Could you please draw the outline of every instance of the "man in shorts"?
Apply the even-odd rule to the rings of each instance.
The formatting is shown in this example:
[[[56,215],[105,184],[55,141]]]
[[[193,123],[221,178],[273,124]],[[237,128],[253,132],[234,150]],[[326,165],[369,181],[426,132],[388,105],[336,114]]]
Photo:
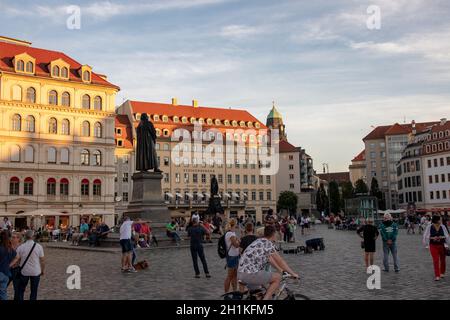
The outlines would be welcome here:
[[[296,279],[298,276],[287,264],[284,260],[277,252],[274,243],[276,239],[276,227],[269,225],[265,225],[263,238],[258,239],[251,243],[243,253],[240,259],[238,270],[238,279],[247,285],[253,287],[266,286],[267,288],[264,300],[269,300],[278,288],[281,280],[281,272],[287,272]],[[268,264],[269,264],[280,273],[274,273],[265,270]]]
[[[135,273],[136,271],[133,266],[132,263],[133,245],[131,240],[132,236],[132,229],[135,224],[140,224],[145,222],[148,223],[147,221],[133,221],[128,217],[124,217],[124,220],[120,228],[120,243],[122,250],[122,272],[127,273]]]

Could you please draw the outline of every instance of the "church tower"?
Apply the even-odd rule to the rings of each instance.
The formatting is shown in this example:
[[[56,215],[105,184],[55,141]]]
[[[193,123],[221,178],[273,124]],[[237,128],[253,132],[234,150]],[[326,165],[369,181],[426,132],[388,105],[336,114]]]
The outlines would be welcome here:
[[[287,141],[287,136],[285,130],[285,125],[284,125],[281,113],[277,110],[275,106],[275,102],[273,102],[273,106],[268,116],[267,117],[266,126],[271,129],[279,129],[279,135],[280,141]]]

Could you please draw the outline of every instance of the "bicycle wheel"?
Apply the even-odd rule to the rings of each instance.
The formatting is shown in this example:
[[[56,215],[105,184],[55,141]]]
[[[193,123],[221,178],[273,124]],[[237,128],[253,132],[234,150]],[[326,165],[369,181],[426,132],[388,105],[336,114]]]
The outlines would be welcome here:
[[[288,289],[286,289],[279,295],[277,300],[293,301],[298,300],[310,300],[310,298],[302,294],[295,293]]]

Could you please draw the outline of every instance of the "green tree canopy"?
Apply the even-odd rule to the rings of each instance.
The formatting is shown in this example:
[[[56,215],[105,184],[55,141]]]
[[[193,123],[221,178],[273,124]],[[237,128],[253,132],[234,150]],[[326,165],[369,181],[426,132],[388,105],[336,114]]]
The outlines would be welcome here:
[[[284,209],[288,210],[290,214],[296,213],[298,201],[298,197],[294,192],[288,191],[284,191],[280,193],[279,198],[277,204],[278,209]]]
[[[341,204],[339,186],[337,182],[332,180],[329,184],[329,195],[331,204],[331,212],[334,213],[339,213],[341,210]]]

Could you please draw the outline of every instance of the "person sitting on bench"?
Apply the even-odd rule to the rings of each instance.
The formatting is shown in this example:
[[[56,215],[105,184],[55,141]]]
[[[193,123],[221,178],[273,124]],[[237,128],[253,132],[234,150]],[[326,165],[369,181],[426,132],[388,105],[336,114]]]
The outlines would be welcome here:
[[[172,221],[166,225],[166,232],[167,236],[175,241],[178,246],[180,244],[178,243],[182,240],[181,239],[176,230],[176,226],[177,226],[175,219],[176,218],[172,218]]]

